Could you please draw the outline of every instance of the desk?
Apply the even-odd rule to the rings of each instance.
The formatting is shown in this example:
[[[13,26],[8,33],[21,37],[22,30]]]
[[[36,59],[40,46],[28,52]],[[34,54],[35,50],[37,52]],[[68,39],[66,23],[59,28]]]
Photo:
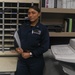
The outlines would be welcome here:
[[[13,50],[14,51],[3,51],[5,52],[0,51],[0,74],[7,74],[14,75],[15,70],[16,72],[17,61],[18,57],[17,59],[18,53],[17,52]]]
[[[3,51],[5,52],[0,51],[0,55],[1,57],[4,56],[2,57],[7,56],[18,56],[18,53],[14,50],[10,50],[12,51]]]
[[[14,75],[15,70],[16,72],[17,60],[19,58],[16,57],[0,57],[0,74],[7,74]]]

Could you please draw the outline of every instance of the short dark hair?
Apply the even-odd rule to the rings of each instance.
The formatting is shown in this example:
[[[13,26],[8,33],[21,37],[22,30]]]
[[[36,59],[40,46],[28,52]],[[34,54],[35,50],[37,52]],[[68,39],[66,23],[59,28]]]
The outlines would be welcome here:
[[[31,6],[30,8],[29,6],[29,10],[31,8],[35,10],[39,13],[41,12],[40,8],[37,6]]]

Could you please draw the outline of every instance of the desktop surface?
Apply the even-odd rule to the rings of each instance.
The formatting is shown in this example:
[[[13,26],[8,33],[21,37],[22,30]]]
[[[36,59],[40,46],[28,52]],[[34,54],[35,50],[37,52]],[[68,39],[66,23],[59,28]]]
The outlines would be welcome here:
[[[16,71],[17,61],[18,58],[16,57],[0,57],[0,72],[15,72]]]

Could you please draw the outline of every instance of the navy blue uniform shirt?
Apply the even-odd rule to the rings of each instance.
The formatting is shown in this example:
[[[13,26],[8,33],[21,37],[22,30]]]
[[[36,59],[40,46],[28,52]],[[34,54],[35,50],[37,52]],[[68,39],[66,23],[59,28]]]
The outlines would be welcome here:
[[[21,42],[21,46],[24,51],[27,51],[28,50],[32,52],[33,56],[38,57],[41,55],[43,55],[43,53],[47,51],[49,47],[49,42],[50,42],[49,38],[49,34],[47,29],[46,26],[45,26],[39,22],[35,25],[37,26],[30,26],[30,24],[25,24],[20,27],[18,31],[19,37]],[[17,47],[17,44],[15,44],[15,47]]]

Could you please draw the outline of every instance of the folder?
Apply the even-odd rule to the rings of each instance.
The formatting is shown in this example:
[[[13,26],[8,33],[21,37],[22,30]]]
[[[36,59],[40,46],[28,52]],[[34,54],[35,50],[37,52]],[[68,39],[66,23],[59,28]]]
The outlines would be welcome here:
[[[19,36],[17,31],[14,33],[14,37],[16,41],[19,48],[21,48],[21,44]]]

